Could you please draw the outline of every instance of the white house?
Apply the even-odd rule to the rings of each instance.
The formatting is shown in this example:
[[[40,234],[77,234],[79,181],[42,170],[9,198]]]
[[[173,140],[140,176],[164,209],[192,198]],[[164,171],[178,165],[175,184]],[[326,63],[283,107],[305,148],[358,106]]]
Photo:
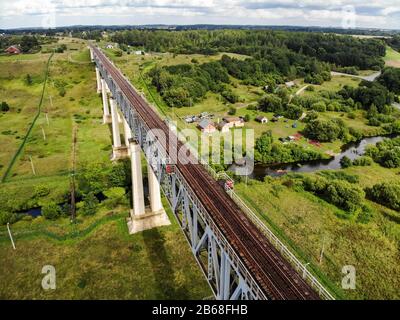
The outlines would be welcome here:
[[[268,122],[268,118],[264,116],[257,116],[255,120],[258,122],[262,123],[263,124],[269,123]]]

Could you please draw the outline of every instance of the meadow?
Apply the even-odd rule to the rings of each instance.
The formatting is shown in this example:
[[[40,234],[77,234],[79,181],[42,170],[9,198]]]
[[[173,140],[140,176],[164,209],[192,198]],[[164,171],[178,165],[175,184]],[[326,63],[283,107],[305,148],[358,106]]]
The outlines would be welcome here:
[[[110,209],[100,203],[95,216],[78,216],[74,224],[67,215],[52,222],[41,216],[34,218],[28,215],[11,226],[17,249],[13,251],[5,225],[0,227],[0,283],[0,298],[5,299],[201,299],[213,295],[195,261],[178,224],[169,211],[171,226],[149,231],[132,236],[128,234],[126,219],[129,215],[129,206],[123,205]],[[50,202],[63,203],[70,190],[70,176],[72,165],[73,128],[77,127],[77,174],[89,164],[98,163],[109,169],[113,164],[110,159],[112,147],[110,126],[102,124],[102,104],[100,96],[96,92],[96,79],[93,65],[85,42],[78,39],[62,38],[58,43],[43,47],[40,54],[0,57],[0,100],[6,100],[12,109],[0,115],[0,139],[2,146],[0,153],[0,176],[4,173],[38,111],[40,98],[44,83],[45,67],[53,48],[61,44],[67,44],[67,51],[52,56],[40,115],[5,182],[0,184],[0,201],[15,207],[22,207],[27,210],[37,205],[33,197],[38,188],[44,187],[50,192],[39,200],[39,206]],[[55,266],[57,274],[57,291],[44,291],[41,287],[42,267],[49,264]],[[26,81],[27,73],[32,77],[32,84],[28,85]],[[32,171],[30,158],[36,171]]]
[[[344,219],[346,215],[339,209],[311,193],[293,188],[288,181],[288,176],[264,181],[258,181],[236,184],[235,188],[237,192],[260,217],[305,263],[310,263],[309,268],[315,272],[331,291],[336,293],[338,297],[349,299],[399,299],[400,273],[399,259],[400,225],[399,214],[375,203],[367,201],[373,211],[373,215],[370,221],[364,224],[352,218]],[[398,170],[385,169],[377,165],[367,168],[353,167],[342,171],[348,174],[356,175],[360,178],[359,185],[363,187],[370,187],[374,184],[383,181],[398,181]],[[356,269],[356,290],[341,290],[342,268],[347,265],[353,265]]]

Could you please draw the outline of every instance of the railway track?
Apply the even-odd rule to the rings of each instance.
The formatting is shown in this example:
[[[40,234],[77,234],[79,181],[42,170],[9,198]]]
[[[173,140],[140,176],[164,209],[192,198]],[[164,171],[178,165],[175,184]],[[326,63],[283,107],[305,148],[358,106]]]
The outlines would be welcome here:
[[[192,188],[216,225],[229,242],[231,246],[254,277],[267,297],[274,300],[316,300],[320,297],[303,279],[281,255],[262,233],[227,194],[223,188],[213,179],[202,165],[195,163],[192,154],[180,152],[186,159],[178,159],[176,167],[187,182]],[[95,53],[128,100],[135,109],[140,118],[145,122],[149,129],[160,129],[164,132],[166,137],[170,137],[170,130],[167,125],[136,91],[117,68],[112,64],[98,48],[92,47]],[[177,143],[173,147],[173,151],[185,149],[190,150],[176,139]],[[168,138],[167,141],[162,141],[166,147],[166,154],[170,148]]]

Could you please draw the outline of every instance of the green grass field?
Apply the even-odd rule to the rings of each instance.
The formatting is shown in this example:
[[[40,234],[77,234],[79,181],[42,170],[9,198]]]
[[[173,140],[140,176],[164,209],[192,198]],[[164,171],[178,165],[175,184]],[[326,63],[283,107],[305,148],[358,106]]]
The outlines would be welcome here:
[[[0,227],[0,298],[5,299],[202,299],[212,294],[174,218],[170,216],[171,226],[129,236],[126,223],[129,208],[122,206],[109,210],[101,204],[97,213],[90,217],[77,216],[77,224],[71,224],[67,216],[52,222],[41,217],[36,218],[26,217],[11,226],[16,242],[17,250],[13,251],[5,226]],[[108,168],[113,165],[110,160],[111,148],[111,136],[110,127],[102,124],[102,104],[100,96],[96,92],[96,78],[86,45],[82,40],[66,38],[57,43],[46,46],[41,52],[50,51],[61,43],[65,43],[69,49],[61,54],[55,54],[50,65],[48,83],[45,91],[42,111],[20,156],[12,168],[10,178],[0,186],[0,198],[3,205],[10,201],[12,206],[27,209],[37,206],[37,201],[32,199],[35,187],[46,186],[51,193],[39,200],[39,205],[52,201],[62,204],[70,186],[70,171],[72,167],[72,127],[77,126],[77,172],[90,163],[102,163]],[[0,57],[0,92],[2,99],[6,99],[11,108],[10,112],[0,114],[0,140],[2,147],[0,151],[0,174],[3,174],[24,136],[37,111],[44,79],[45,64],[50,54],[38,53],[30,56]],[[46,292],[41,287],[42,267],[49,264],[55,265],[57,273],[57,290]],[[29,72],[34,83],[29,86],[24,81]],[[36,176],[32,171],[29,157],[33,160]],[[65,87],[65,96],[60,95],[60,87]],[[47,111],[49,121],[44,116]]]
[[[385,59],[386,65],[387,66],[393,67],[400,68],[400,53],[396,51],[392,48],[391,47],[387,47]]]
[[[400,285],[400,266],[398,262],[399,252],[398,244],[400,240],[400,218],[398,213],[370,202],[374,212],[372,220],[367,224],[362,224],[351,219],[340,218],[342,212],[334,206],[307,192],[296,191],[283,185],[284,178],[280,178],[267,182],[261,182],[253,181],[248,185],[242,183],[236,185],[236,191],[260,216],[297,254],[305,263],[310,262],[313,269],[322,271],[321,279],[333,283],[336,287],[335,291],[344,298],[353,299],[399,299],[400,295],[398,289]],[[369,168],[350,168],[345,172],[359,175],[361,187],[370,186],[381,181],[394,181],[398,179],[398,170],[388,170],[375,165]],[[356,290],[345,291],[340,289],[342,276],[341,270],[344,265],[355,265],[357,275]],[[321,249],[324,248],[324,255],[320,264]]]
[[[83,231],[83,236],[73,237],[74,232],[65,233],[67,226],[46,228],[51,230],[53,237],[37,232],[30,236],[19,238],[17,232],[16,241],[17,250],[13,250],[7,237],[0,235],[0,276],[1,282],[0,299],[180,299],[202,299],[213,295],[195,261],[177,224],[166,227],[154,229],[130,236],[127,229],[125,215],[118,215],[99,224],[89,232],[91,225],[86,220],[86,228],[79,226]],[[41,286],[42,276],[41,271],[44,265],[53,265],[56,269],[56,290],[44,291]],[[55,235],[60,234],[61,241]],[[171,222],[175,218],[170,216]]]

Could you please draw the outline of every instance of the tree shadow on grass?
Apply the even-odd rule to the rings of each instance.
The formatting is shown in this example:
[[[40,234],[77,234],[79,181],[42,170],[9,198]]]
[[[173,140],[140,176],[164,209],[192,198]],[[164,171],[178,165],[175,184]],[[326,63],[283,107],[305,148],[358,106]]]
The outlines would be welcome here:
[[[186,285],[184,285],[177,283],[174,275],[174,271],[171,265],[171,259],[165,247],[165,239],[163,234],[156,228],[143,232],[143,237],[146,248],[148,252],[150,261],[155,279],[155,284],[157,288],[155,299],[177,299],[182,300],[190,298]]]

